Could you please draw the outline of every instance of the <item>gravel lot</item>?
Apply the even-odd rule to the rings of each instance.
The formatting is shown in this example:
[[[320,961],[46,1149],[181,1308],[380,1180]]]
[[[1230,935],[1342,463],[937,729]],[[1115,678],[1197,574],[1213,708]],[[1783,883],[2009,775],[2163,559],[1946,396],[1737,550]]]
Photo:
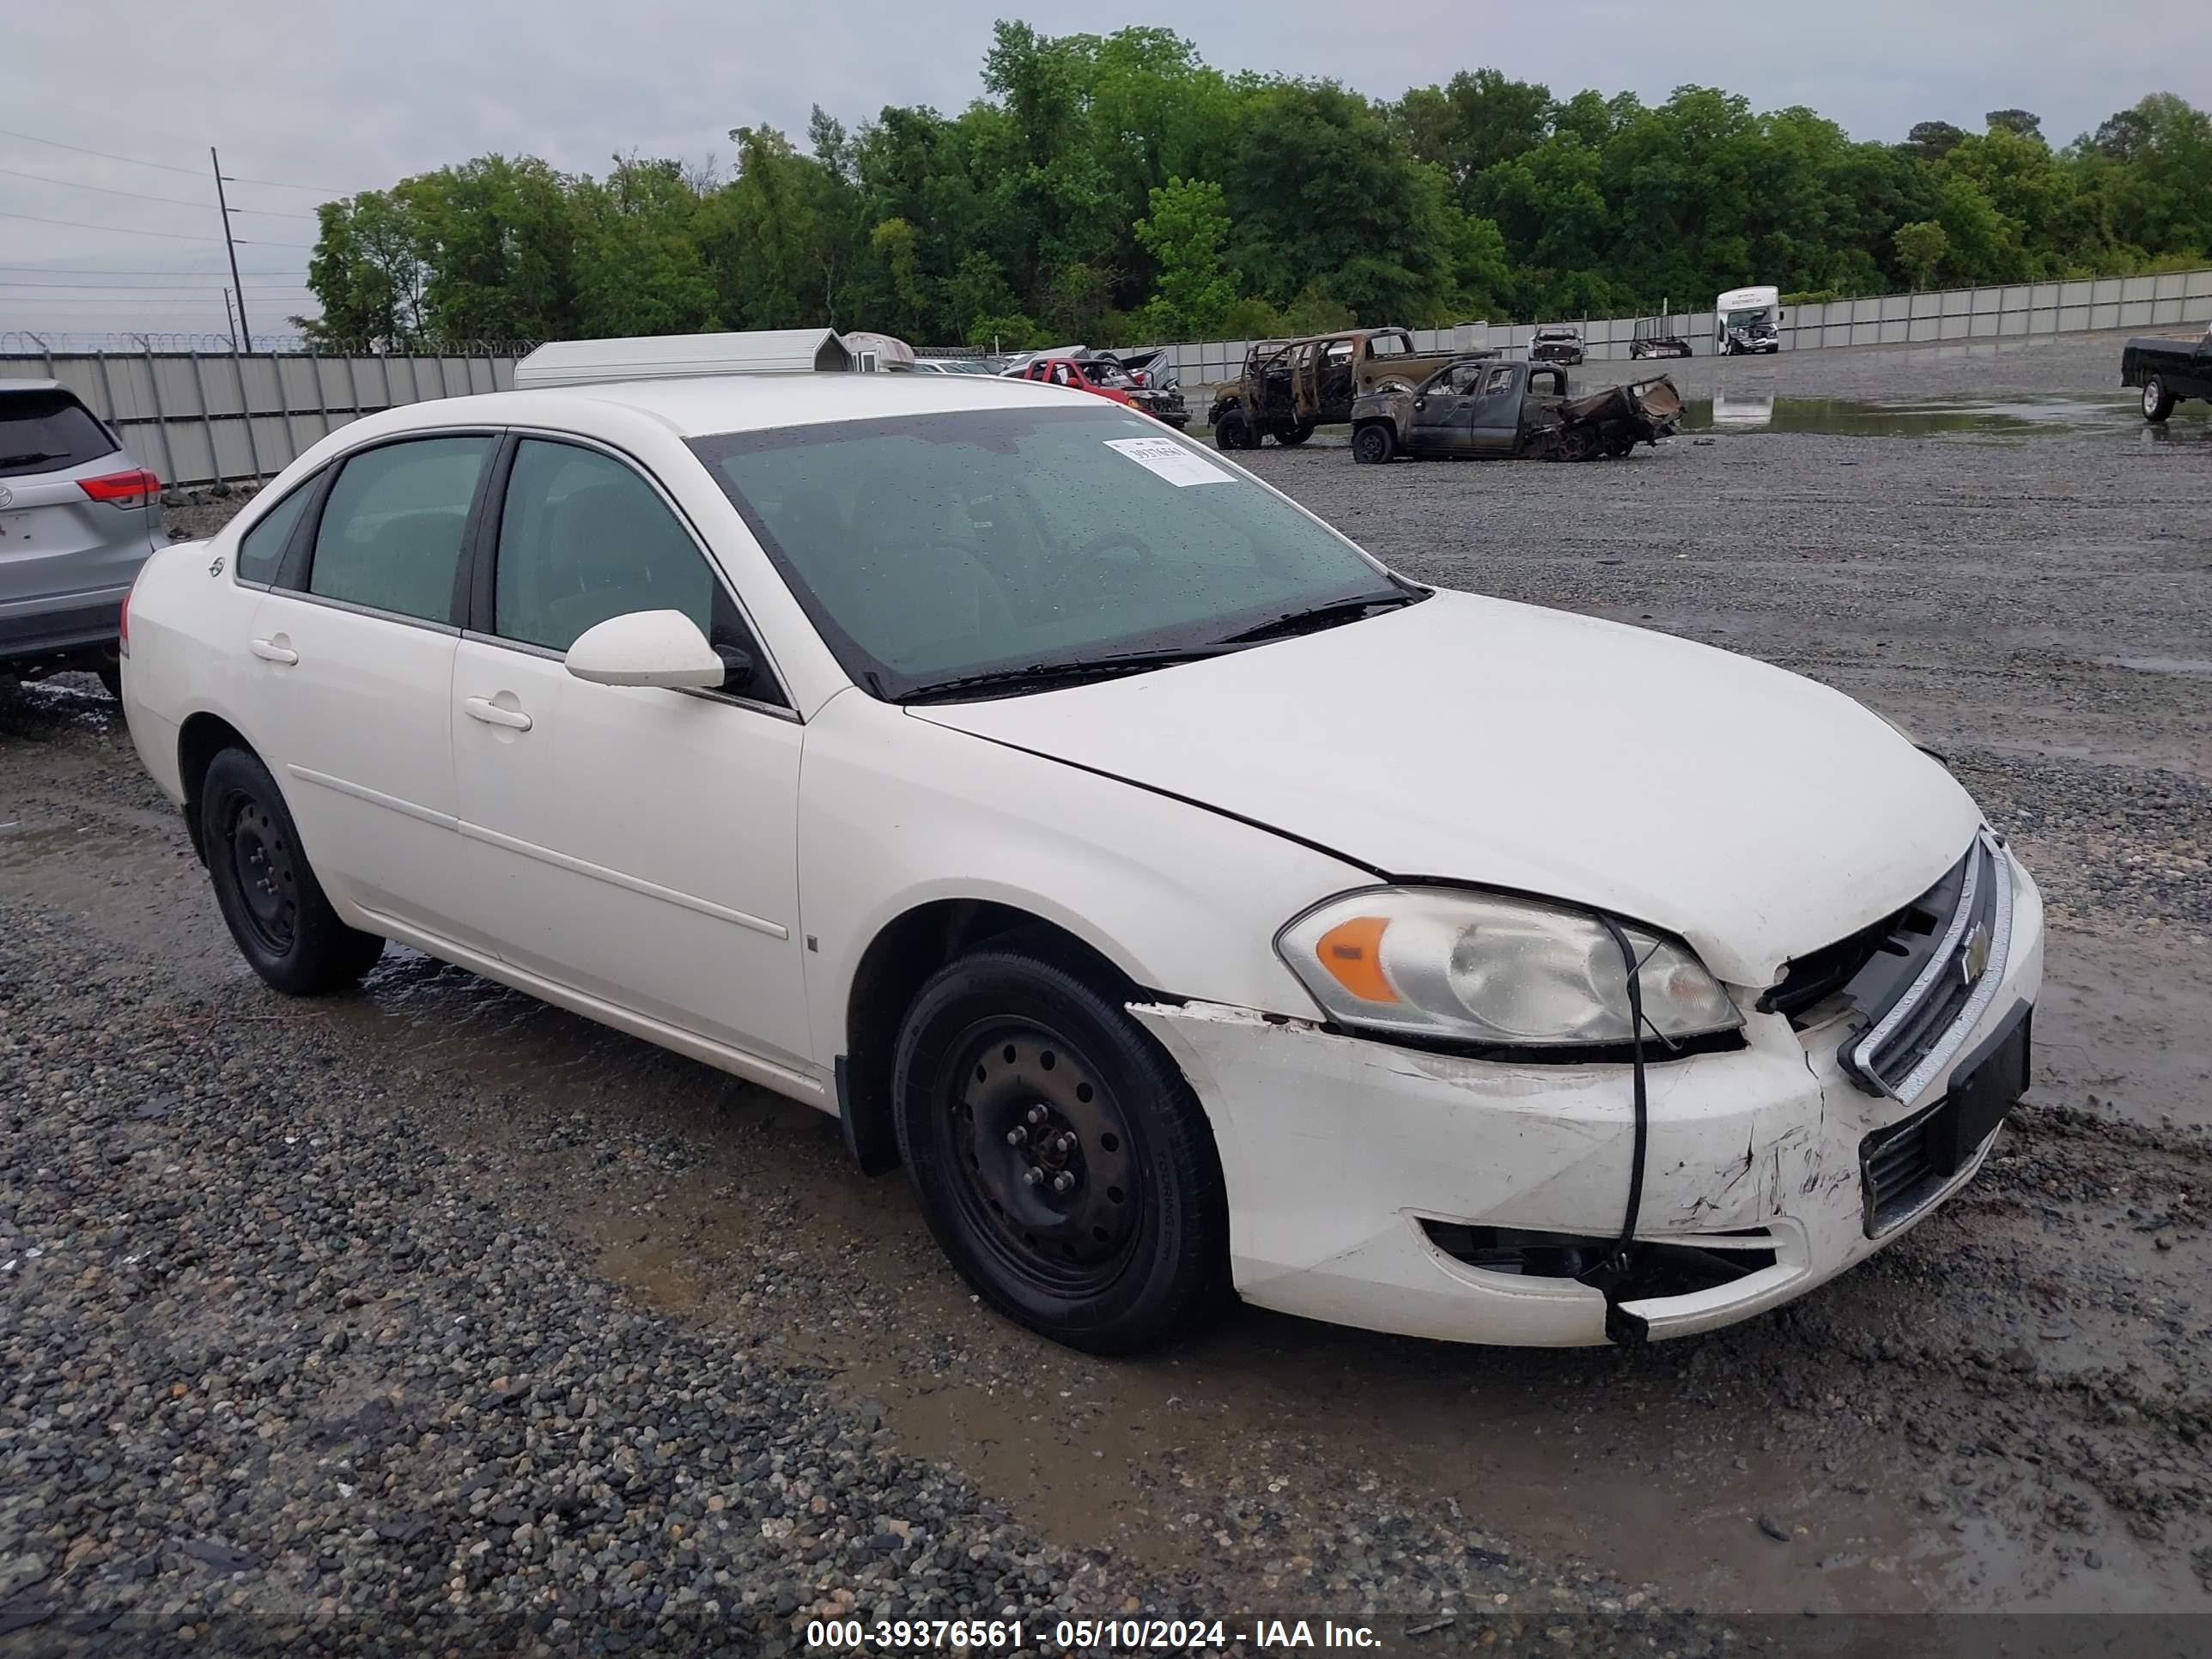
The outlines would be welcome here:
[[[1861,696],[1945,751],[2043,882],[2054,926],[2033,1099],[1973,1188],[1887,1253],[1788,1310],[1725,1333],[1633,1352],[1510,1353],[1373,1338],[1245,1310],[1176,1353],[1112,1364],[1046,1346],[978,1310],[930,1247],[902,1183],[853,1175],[829,1121],[439,964],[394,950],[360,994],[305,1006],[266,993],[238,963],[180,830],[95,691],[0,692],[0,1650],[770,1651],[795,1645],[810,1614],[1170,1613],[1374,1616],[1406,1650],[1577,1643],[1629,1616],[1657,1652],[1702,1652],[1745,1614],[1946,1609],[2212,1611],[2212,1409],[2204,1211],[2212,1200],[2212,661],[2203,518],[2212,434],[2195,405],[2155,435],[2113,405],[2111,340],[2007,351],[1844,352],[1676,369],[1692,397],[1776,393],[1776,430],[1699,434],[1603,465],[1354,465],[1340,450],[1260,451],[1256,468],[1414,575],[1650,624],[1770,659]],[[1986,430],[1855,436],[1930,410]],[[236,502],[171,513],[204,533]]]

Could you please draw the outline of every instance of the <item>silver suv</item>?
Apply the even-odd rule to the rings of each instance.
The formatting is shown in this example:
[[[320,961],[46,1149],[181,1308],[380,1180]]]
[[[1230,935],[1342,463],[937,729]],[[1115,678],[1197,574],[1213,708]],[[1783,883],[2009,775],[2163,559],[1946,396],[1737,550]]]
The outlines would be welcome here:
[[[94,672],[119,696],[118,615],[130,585],[161,538],[160,480],[126,453],[117,438],[67,387],[54,380],[0,380],[0,674],[31,679],[70,668]]]

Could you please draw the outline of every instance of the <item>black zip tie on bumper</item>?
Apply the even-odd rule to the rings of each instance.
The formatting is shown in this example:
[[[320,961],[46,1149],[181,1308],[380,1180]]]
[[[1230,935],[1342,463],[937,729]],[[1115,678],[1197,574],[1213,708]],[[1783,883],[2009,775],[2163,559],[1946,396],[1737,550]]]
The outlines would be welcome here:
[[[1639,1345],[1648,1339],[1648,1321],[1626,1309],[1618,1297],[1633,1260],[1636,1230],[1640,1218],[1649,1132],[1649,1106],[1644,1041],[1644,1020],[1640,988],[1640,963],[1623,929],[1609,916],[1600,913],[1596,918],[1615,943],[1623,958],[1632,1025],[1632,1097],[1633,1133],[1629,1186],[1620,1235],[1603,1261],[1578,1277],[1581,1282],[1600,1291],[1606,1302],[1605,1334],[1610,1341],[1623,1346]]]

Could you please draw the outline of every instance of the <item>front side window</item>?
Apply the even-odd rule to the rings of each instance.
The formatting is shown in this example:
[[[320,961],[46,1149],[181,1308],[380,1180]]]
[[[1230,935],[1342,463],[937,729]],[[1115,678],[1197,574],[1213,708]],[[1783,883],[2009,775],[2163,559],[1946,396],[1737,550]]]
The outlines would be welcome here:
[[[1318,607],[1406,602],[1410,592],[1342,538],[1150,420],[1103,403],[1097,410],[1000,409],[823,424],[698,438],[691,445],[740,510],[849,674],[883,696],[898,698],[961,678],[1041,665],[1064,666],[1124,653],[1212,647],[1243,630]]]
[[[744,652],[757,665],[752,680],[731,689],[756,700],[779,702],[750,632],[690,534],[652,484],[629,465],[604,452],[555,441],[526,438],[518,444],[505,495],[495,565],[493,632],[500,638],[563,653],[588,629],[612,617],[644,611],[676,610],[690,618],[714,647]]]
[[[240,580],[264,585],[275,581],[293,533],[316,489],[313,479],[296,488],[241,537],[235,560],[235,574]]]
[[[454,622],[455,590],[465,526],[479,476],[495,441],[487,434],[411,440],[379,446],[347,459],[328,496],[316,534],[307,585],[310,593],[443,624]]]
[[[1484,396],[1496,395],[1510,390],[1515,381],[1515,371],[1510,366],[1491,369],[1484,390]]]

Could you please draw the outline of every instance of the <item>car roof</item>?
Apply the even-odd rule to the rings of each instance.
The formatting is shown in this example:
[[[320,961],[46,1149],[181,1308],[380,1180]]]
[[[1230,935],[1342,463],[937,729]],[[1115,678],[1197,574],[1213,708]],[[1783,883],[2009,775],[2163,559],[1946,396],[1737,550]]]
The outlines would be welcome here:
[[[896,373],[819,372],[767,374],[711,374],[483,393],[404,405],[368,418],[380,431],[436,426],[520,423],[591,428],[610,406],[645,415],[683,438],[854,420],[1006,407],[1033,407],[1039,398],[1065,399],[1088,409],[1097,402],[1089,393],[994,376]]]
[[[54,379],[31,379],[0,378],[0,395],[10,392],[47,392],[72,391],[64,383]]]

